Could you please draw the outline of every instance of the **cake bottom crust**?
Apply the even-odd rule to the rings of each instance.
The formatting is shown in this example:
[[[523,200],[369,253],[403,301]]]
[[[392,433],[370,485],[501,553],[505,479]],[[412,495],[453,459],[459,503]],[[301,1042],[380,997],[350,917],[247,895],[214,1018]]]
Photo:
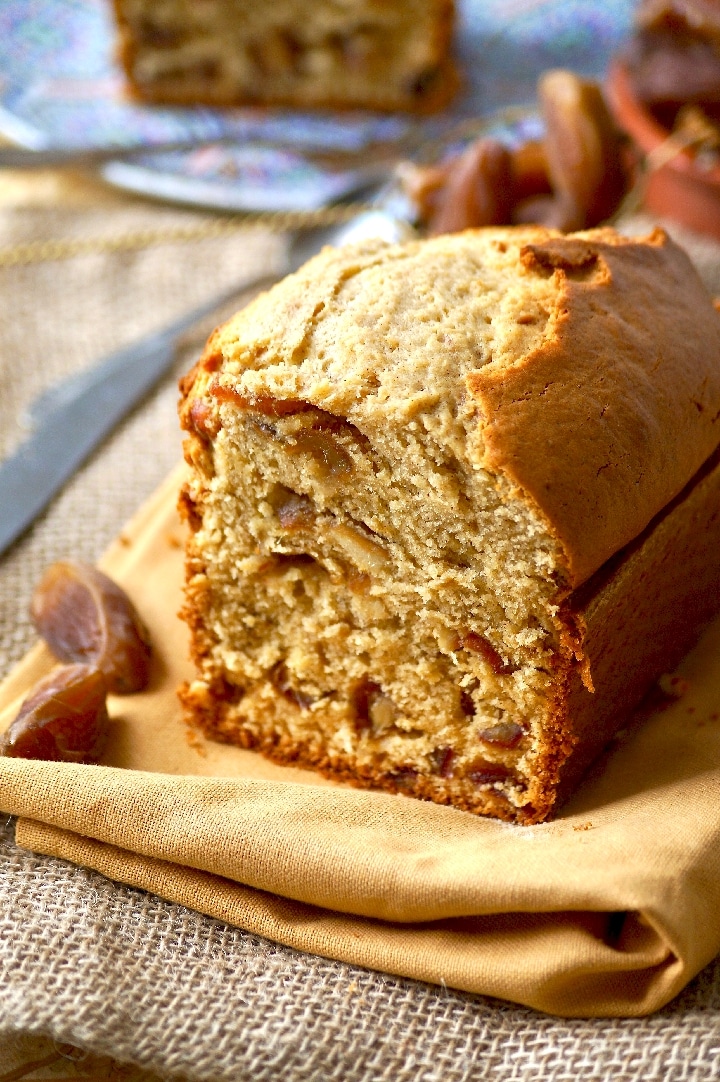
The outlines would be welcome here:
[[[380,771],[334,753],[332,757],[306,742],[296,741],[277,729],[266,728],[259,732],[231,715],[231,709],[221,694],[215,694],[204,684],[199,692],[186,682],[177,692],[186,713],[186,720],[211,740],[234,745],[260,753],[273,762],[311,770],[327,778],[356,788],[378,790],[425,800],[475,814],[526,825],[538,822],[544,817],[529,805],[519,808],[514,806],[503,793],[491,788],[479,789],[470,785],[459,790],[457,780],[420,774],[410,769]],[[299,709],[278,696],[274,706],[281,711]]]

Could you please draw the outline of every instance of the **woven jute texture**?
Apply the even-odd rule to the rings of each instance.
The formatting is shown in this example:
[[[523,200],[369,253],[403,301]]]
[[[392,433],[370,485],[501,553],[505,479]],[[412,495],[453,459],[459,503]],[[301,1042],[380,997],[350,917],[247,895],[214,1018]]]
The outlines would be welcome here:
[[[304,1080],[456,1082],[489,1077],[516,1082],[601,1079],[697,1081],[720,1075],[720,963],[711,964],[669,1007],[646,1019],[557,1020],[520,1007],[368,971],[296,952],[134,889],[121,887],[90,871],[15,848],[12,821],[0,836],[0,1031],[43,1034],[168,1076],[202,1080]],[[249,232],[133,248],[90,251],[67,260],[0,266],[0,453],[6,453],[21,436],[19,414],[38,389],[225,289],[279,265],[281,243],[267,234]],[[0,664],[5,672],[34,639],[25,611],[33,583],[47,563],[63,555],[94,560],[180,457],[175,415],[175,378],[188,364],[213,320],[186,337],[174,371],[78,474],[31,533],[0,562]],[[150,225],[194,222],[195,215],[130,207],[91,214],[38,208],[0,215],[0,247],[53,237],[137,231]],[[708,285],[720,293],[720,261],[711,245],[695,246]]]
[[[463,1082],[490,1077],[505,1082],[575,1082],[579,1079],[679,1082],[716,1079],[720,1072],[720,965],[710,966],[670,1008],[643,1020],[559,1021],[525,1009],[399,979],[300,954],[138,891],[120,888],[95,873],[14,849],[8,828],[1,851],[0,960],[3,988],[0,1017],[3,1027],[37,1031],[171,1075],[252,1082]]]

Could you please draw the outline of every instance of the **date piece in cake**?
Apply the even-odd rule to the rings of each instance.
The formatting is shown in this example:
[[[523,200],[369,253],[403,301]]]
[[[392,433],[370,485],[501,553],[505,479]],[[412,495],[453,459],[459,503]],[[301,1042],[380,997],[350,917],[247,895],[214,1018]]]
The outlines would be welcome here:
[[[539,228],[475,230],[394,247],[378,243],[323,252],[216,331],[196,367],[184,380],[181,411],[190,476],[180,501],[190,527],[185,610],[198,677],[180,692],[189,718],[211,737],[258,749],[276,760],[314,767],[334,777],[529,824],[550,816],[660,673],[674,666],[720,603],[720,318],[687,258],[660,230],[638,242],[604,229],[566,236]]]
[[[335,0],[275,0],[274,4],[256,0],[114,0],[119,36],[118,52],[133,94],[144,101],[187,104],[198,103],[222,106],[246,103],[283,104],[304,107],[367,108],[381,110],[430,111],[444,106],[453,94],[457,81],[450,54],[453,19],[453,0],[352,0],[338,4]]]

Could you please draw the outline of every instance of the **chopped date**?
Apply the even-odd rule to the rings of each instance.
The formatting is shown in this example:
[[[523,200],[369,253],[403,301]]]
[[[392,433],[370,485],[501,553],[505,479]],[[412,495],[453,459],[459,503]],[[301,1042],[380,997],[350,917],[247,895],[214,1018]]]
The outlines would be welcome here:
[[[351,433],[363,442],[364,438],[354,427],[326,412],[318,409],[311,403],[298,399],[279,399],[262,392],[255,395],[247,395],[214,381],[209,388],[209,392],[217,401],[230,403],[250,414],[250,420],[261,430],[273,438],[285,440],[268,422],[268,418],[278,419],[312,411],[313,415],[307,426],[292,434],[287,444],[287,450],[289,454],[305,453],[310,454],[319,466],[337,478],[351,474],[353,467],[353,459],[333,435],[334,431],[344,430]]]
[[[350,700],[354,716],[356,729],[359,731],[370,728],[372,723],[370,715],[371,706],[378,697],[383,694],[381,686],[366,676],[356,684],[351,693]]]
[[[263,75],[275,78],[288,75],[297,71],[299,61],[303,53],[303,46],[292,33],[278,29],[262,40],[251,45],[250,51],[254,64]]]
[[[83,665],[60,666],[38,683],[23,703],[19,713],[2,738],[0,750],[4,756],[42,760],[87,763],[97,761],[104,746],[108,724],[105,678],[98,669]]]
[[[280,525],[285,530],[300,530],[310,528],[315,521],[315,506],[309,497],[304,496],[299,492],[291,492],[289,489],[287,498],[277,506],[276,512]]]
[[[418,771],[414,767],[408,766],[402,766],[395,770],[388,773],[386,776],[395,786],[401,789],[413,789],[418,776]]]
[[[308,709],[314,700],[309,696],[293,686],[287,665],[283,662],[279,662],[274,666],[269,675],[270,681],[278,692],[283,695],[286,699],[302,709]]]
[[[480,740],[486,743],[506,748],[513,748],[519,743],[525,733],[524,727],[515,722],[510,721],[508,722],[501,722],[495,725],[480,730],[478,735]]]
[[[512,775],[511,769],[500,763],[496,763],[484,760],[476,760],[467,773],[468,778],[476,785],[481,785],[492,784],[499,781],[504,781]]]
[[[351,456],[330,433],[323,428],[317,429],[311,428],[302,430],[294,434],[294,442],[288,445],[288,453],[308,453],[314,458],[316,462],[334,476],[340,477],[349,475],[353,468],[353,462]]]
[[[272,424],[262,415],[251,415],[249,418],[250,424],[258,431],[266,435],[275,440],[280,440],[281,438],[276,427]]]
[[[466,716],[471,717],[475,715],[475,704],[471,694],[468,690],[464,689],[460,693],[460,705],[463,712]]]
[[[453,748],[449,746],[437,747],[431,754],[430,758],[433,769],[435,773],[444,778],[449,778],[453,776],[452,766],[455,754]]]
[[[176,48],[182,43],[184,35],[180,27],[169,25],[164,25],[147,16],[140,19],[137,31],[140,41],[157,49],[169,49]]]
[[[313,409],[312,403],[297,399],[278,399],[271,395],[262,392],[255,395],[246,395],[232,388],[226,386],[215,381],[209,385],[209,392],[217,401],[230,403],[241,409],[268,417],[281,417]]]
[[[414,77],[410,84],[410,91],[416,97],[420,98],[426,96],[437,83],[440,73],[439,67],[435,66],[426,69]]]
[[[460,637],[460,647],[481,655],[488,663],[495,675],[505,675],[515,671],[515,666],[505,662],[499,653],[485,637],[471,630]]]
[[[49,567],[35,590],[31,603],[31,616],[36,628],[56,658],[62,662],[87,664],[98,668],[104,676],[109,691],[119,694],[140,691],[148,684],[151,652],[148,633],[125,592],[110,578],[91,565],[77,562],[60,561]]]

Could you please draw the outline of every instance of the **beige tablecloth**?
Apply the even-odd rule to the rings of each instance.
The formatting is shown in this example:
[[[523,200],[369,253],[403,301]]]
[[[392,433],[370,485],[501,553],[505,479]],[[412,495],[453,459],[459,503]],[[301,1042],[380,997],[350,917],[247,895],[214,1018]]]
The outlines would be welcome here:
[[[720,966],[711,963],[673,1003],[649,1018],[564,1021],[504,1003],[330,961],[278,945],[139,890],[118,886],[95,872],[16,848],[9,822],[1,847],[0,1029],[40,1033],[164,1073],[207,1079],[309,1080],[329,1076],[357,1082],[387,1080],[544,1079],[710,1079],[720,1072]],[[4,454],[19,437],[18,412],[40,387],[235,282],[279,261],[278,239],[257,232],[183,241],[158,238],[151,247],[92,244],[73,258],[12,264],[9,246],[52,237],[130,236],[147,227],[171,230],[203,220],[188,213],[113,202],[95,209],[48,206],[41,200],[34,206],[0,213],[0,438]],[[0,647],[4,671],[21,656],[33,638],[26,614],[28,596],[40,570],[58,556],[96,559],[132,513],[166,475],[180,456],[172,377],[128,420],[66,489],[36,528],[0,562]],[[712,288],[719,292],[720,260],[711,244],[693,247]],[[179,355],[177,369],[182,372],[208,328],[201,328]]]

